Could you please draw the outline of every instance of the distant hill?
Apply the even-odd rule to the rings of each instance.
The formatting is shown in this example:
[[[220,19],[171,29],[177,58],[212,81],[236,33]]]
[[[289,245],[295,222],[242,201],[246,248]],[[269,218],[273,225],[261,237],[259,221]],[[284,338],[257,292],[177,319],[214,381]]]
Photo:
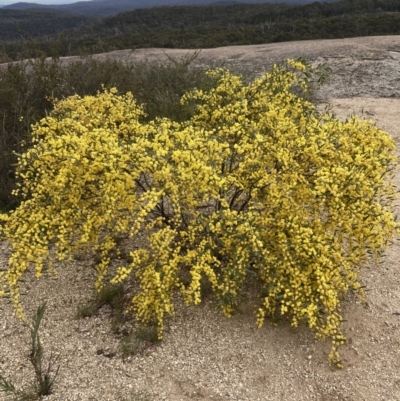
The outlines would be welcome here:
[[[198,49],[237,45],[257,44],[316,39],[331,39],[379,35],[393,35],[400,34],[400,0],[343,0],[335,2],[314,2],[303,5],[292,5],[280,3],[238,4],[229,5],[225,3],[238,0],[212,0],[213,4],[205,6],[178,6],[141,8],[111,16],[100,18],[74,13],[67,6],[82,7],[89,4],[109,5],[108,0],[94,0],[90,2],[70,4],[60,9],[50,8],[34,8],[22,10],[0,8],[0,61],[17,60],[23,58],[34,57],[38,54],[65,56],[101,53],[115,50],[144,48],[148,47]],[[126,3],[128,0],[115,0],[111,5]],[[152,0],[146,0],[146,5],[150,4]],[[158,0],[166,2],[172,0]]]
[[[315,0],[272,0],[268,1],[262,0],[220,0],[222,1],[214,0],[93,0],[91,1],[83,1],[69,4],[59,5],[45,5],[37,3],[32,3],[20,2],[2,7],[3,9],[24,10],[36,8],[62,10],[70,13],[79,14],[91,17],[102,17],[115,15],[119,13],[130,11],[141,8],[148,8],[162,6],[188,6],[211,5],[251,4],[272,3],[292,4],[299,5],[312,3]],[[329,3],[338,0],[328,0]]]
[[[23,10],[35,8],[51,8],[51,6],[46,5],[42,4],[32,3],[23,2],[19,2],[17,3],[16,3],[9,5],[2,6],[2,8],[6,9],[19,10]]]
[[[13,9],[2,7],[0,10],[0,42],[5,41],[12,41],[19,40],[23,37],[32,37],[30,38],[44,37],[55,34],[59,32],[75,28],[93,21],[93,19],[87,16],[74,14],[65,10],[57,10],[49,8]]]
[[[241,2],[237,1],[232,1],[226,0],[228,1],[217,1],[211,4],[212,5],[229,5],[238,4]]]

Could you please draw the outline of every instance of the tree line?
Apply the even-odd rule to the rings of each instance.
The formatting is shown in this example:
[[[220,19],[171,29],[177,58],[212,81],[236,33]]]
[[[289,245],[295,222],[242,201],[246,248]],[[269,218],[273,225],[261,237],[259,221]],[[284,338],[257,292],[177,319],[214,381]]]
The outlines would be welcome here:
[[[0,56],[3,61],[32,57],[37,53],[52,56],[62,56],[98,53],[121,49],[154,47],[175,48],[208,48],[232,45],[243,45],[314,39],[330,39],[360,36],[400,34],[400,0],[343,0],[338,2],[322,3],[317,2],[300,6],[284,4],[239,4],[224,6],[179,6],[139,9],[103,19],[88,20],[71,28],[61,29],[56,33],[51,34],[41,33],[45,28],[39,24],[36,30],[28,28],[26,37],[34,38],[34,46],[26,40],[6,40],[0,27]]]

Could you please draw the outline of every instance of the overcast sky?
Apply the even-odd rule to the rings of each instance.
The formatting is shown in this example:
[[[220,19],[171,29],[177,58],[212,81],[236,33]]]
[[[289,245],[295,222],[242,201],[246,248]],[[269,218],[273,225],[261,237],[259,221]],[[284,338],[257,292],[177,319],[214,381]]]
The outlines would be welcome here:
[[[17,0],[13,1],[7,0],[0,0],[0,6],[8,5],[10,4],[14,4],[18,2],[30,3],[47,4],[65,4],[74,3],[80,1],[90,1],[88,0],[20,0],[22,1]]]

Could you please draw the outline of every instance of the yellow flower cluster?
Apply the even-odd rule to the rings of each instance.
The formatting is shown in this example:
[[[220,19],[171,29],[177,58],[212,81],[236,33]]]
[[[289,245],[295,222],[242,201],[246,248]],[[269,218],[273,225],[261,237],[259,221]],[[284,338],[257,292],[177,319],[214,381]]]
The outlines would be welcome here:
[[[363,294],[357,274],[370,255],[380,256],[398,229],[392,213],[396,190],[390,175],[396,165],[395,144],[389,135],[371,123],[354,118],[343,123],[330,116],[318,113],[313,105],[295,92],[300,88],[307,89],[310,67],[299,61],[289,60],[285,68],[274,66],[271,72],[247,85],[238,77],[223,68],[209,72],[218,78],[217,85],[207,92],[195,91],[185,94],[181,100],[196,105],[196,113],[189,121],[178,123],[165,119],[142,123],[143,112],[130,93],[120,97],[114,89],[85,99],[75,96],[59,102],[52,113],[33,127],[34,146],[20,157],[18,171],[20,182],[19,192],[25,198],[20,207],[8,216],[0,216],[0,233],[7,238],[13,249],[8,270],[0,276],[0,295],[7,290],[11,293],[16,311],[22,316],[18,285],[25,271],[33,265],[39,278],[53,248],[58,259],[64,259],[83,248],[92,247],[101,257],[96,288],[101,290],[110,262],[110,253],[118,247],[117,237],[122,234],[134,237],[140,232],[149,240],[131,254],[131,263],[118,269],[110,282],[119,283],[132,276],[141,288],[132,301],[132,310],[141,321],[157,323],[162,338],[164,316],[174,314],[173,295],[179,291],[187,304],[201,302],[203,280],[208,280],[224,314],[229,317],[235,311],[244,282],[255,276],[260,287],[260,302],[255,311],[258,326],[277,312],[290,317],[293,327],[305,322],[321,339],[330,338],[332,343],[331,361],[340,365],[337,347],[346,341],[340,329],[342,295],[350,289]]]

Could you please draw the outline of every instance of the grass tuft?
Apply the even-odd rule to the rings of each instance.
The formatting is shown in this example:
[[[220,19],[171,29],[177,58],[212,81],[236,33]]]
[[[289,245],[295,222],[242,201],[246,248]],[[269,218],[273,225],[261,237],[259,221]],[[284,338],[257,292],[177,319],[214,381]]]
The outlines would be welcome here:
[[[22,401],[27,401],[40,399],[44,396],[52,394],[54,383],[58,375],[60,365],[54,367],[60,357],[58,356],[51,355],[48,362],[47,367],[42,366],[44,362],[43,359],[44,351],[39,334],[39,328],[46,309],[46,303],[45,303],[38,307],[36,314],[33,319],[33,323],[30,329],[31,339],[31,344],[29,356],[30,361],[34,370],[35,379],[31,386],[31,390],[27,391],[19,390],[9,381],[4,376],[0,375],[0,391],[13,396],[15,400]]]

